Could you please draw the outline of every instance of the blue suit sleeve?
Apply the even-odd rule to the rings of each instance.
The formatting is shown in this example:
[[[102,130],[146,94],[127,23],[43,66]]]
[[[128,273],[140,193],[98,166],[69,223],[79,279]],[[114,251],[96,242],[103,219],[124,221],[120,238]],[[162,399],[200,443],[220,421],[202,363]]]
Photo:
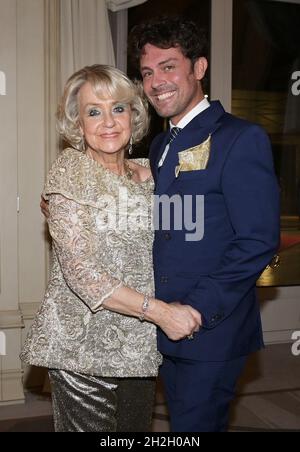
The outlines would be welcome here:
[[[228,214],[234,233],[234,237],[228,246],[217,271],[200,279],[196,287],[183,302],[192,306],[203,315],[203,327],[210,329],[214,328],[228,317],[241,302],[253,302],[253,298],[246,295],[254,288],[257,280],[278,249],[280,236],[280,199],[278,182],[274,171],[273,158],[269,139],[265,132],[258,126],[253,125],[249,127],[240,134],[233,145],[226,160],[223,170],[222,179],[222,190]]]

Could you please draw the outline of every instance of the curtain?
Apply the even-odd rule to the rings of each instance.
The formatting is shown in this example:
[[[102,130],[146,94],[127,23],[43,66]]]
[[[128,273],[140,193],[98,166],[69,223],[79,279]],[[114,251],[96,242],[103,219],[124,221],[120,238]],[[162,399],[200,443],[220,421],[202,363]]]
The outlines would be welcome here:
[[[60,0],[60,7],[61,63],[61,84],[63,86],[70,75],[84,66],[97,63],[102,64],[115,65],[115,58],[108,14],[108,8],[112,11],[116,12],[143,3],[148,0]]]
[[[64,0],[60,2],[61,8],[61,81],[63,86],[68,78],[72,73],[86,65],[90,65],[96,63],[114,65],[115,61],[107,8],[105,0]]]
[[[107,4],[107,6],[111,11],[116,12],[125,9],[133,7],[146,2],[147,0],[106,0]]]

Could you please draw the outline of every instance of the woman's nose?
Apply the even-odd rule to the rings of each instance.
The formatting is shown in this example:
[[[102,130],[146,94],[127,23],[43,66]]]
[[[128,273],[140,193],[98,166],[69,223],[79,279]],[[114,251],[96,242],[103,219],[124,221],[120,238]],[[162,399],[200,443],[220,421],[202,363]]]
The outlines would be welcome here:
[[[103,116],[103,122],[104,126],[109,127],[109,128],[114,127],[115,123],[115,119],[112,113],[110,112],[105,112]]]

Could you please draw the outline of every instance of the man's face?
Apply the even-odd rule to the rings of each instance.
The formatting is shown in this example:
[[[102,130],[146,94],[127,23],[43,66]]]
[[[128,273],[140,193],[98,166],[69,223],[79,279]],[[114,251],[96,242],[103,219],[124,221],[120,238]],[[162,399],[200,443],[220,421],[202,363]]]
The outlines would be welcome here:
[[[140,68],[143,80],[144,91],[150,102],[160,116],[170,118],[175,125],[204,98],[200,81],[204,77],[207,66],[207,62],[205,58],[201,58],[197,60],[193,68],[190,60],[185,57],[179,47],[174,47],[167,49],[162,49],[147,43],[141,56],[140,64]]]

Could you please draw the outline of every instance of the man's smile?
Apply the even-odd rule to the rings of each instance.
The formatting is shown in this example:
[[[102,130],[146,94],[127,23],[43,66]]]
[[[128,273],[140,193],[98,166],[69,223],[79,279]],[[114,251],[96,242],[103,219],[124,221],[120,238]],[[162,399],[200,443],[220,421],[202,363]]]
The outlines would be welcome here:
[[[162,101],[164,101],[174,96],[176,92],[177,91],[171,91],[173,92],[168,92],[160,94],[159,94],[155,96],[157,100],[161,102]]]

